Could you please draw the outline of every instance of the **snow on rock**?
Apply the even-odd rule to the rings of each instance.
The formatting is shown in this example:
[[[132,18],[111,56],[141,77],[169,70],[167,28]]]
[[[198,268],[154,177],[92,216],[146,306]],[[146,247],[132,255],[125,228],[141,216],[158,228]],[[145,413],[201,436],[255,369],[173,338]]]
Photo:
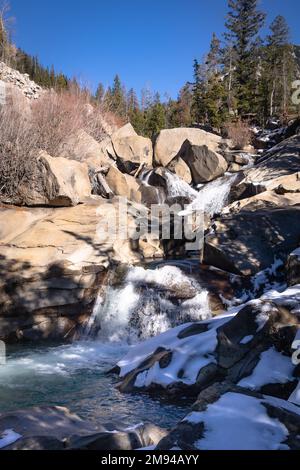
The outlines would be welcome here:
[[[265,385],[276,383],[283,384],[293,380],[294,365],[289,356],[285,356],[277,351],[273,346],[271,348],[263,352],[257,365],[251,375],[241,380],[238,384],[239,386],[247,388],[251,390],[258,390]]]
[[[195,411],[191,413],[165,438],[161,441],[157,448],[167,450],[177,444],[180,448],[194,450],[288,450],[292,448],[299,448],[300,442],[295,425],[300,422],[300,408],[282,400],[271,397],[262,396],[252,396],[241,389],[222,394],[214,403],[204,405],[200,411]],[[289,427],[289,418],[294,419],[294,427]]]
[[[6,430],[1,434],[0,435],[0,449],[7,447],[12,444],[18,440],[22,438],[22,436],[11,429],[10,430]]]
[[[299,324],[298,312],[299,306],[299,285],[282,292],[272,291],[260,299],[254,300],[229,310],[226,315],[209,320],[181,325],[147,341],[132,347],[126,356],[118,364],[121,380],[119,387],[121,391],[148,390],[158,387],[164,389],[166,393],[173,393],[179,389],[188,389],[189,393],[195,395],[222,376],[231,382],[260,392],[265,385],[275,384],[276,395],[286,399],[297,384],[294,374],[295,366],[291,357],[292,346]]]
[[[189,323],[180,326],[136,346],[132,348],[126,356],[117,364],[120,368],[120,377],[124,377],[129,373],[138,369],[140,364],[146,361],[149,356],[155,355],[156,351],[172,351],[172,357],[170,362],[166,367],[162,368],[159,362],[155,362],[151,367],[137,373],[134,383],[134,387],[139,388],[146,388],[153,384],[160,385],[165,387],[175,382],[179,382],[187,384],[191,384],[195,383],[198,374],[202,367],[210,363],[215,361],[213,354],[217,344],[217,338],[216,329],[229,320],[230,316],[211,320],[207,322]],[[198,328],[202,334],[193,334]],[[178,373],[184,370],[183,374]]]

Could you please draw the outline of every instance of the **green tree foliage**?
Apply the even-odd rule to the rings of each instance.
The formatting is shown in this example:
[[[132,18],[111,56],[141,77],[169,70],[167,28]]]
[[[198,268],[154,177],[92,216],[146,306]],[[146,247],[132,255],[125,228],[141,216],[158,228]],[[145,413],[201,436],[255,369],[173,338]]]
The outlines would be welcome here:
[[[125,118],[126,116],[126,98],[124,88],[121,82],[119,75],[116,75],[114,79],[113,85],[111,89],[110,90],[110,111],[121,117]]]
[[[166,124],[168,128],[177,127],[188,127],[192,125],[192,113],[191,115],[193,100],[192,86],[190,83],[186,83],[179,92],[178,99],[176,100],[169,100],[165,106],[166,114]]]
[[[198,123],[205,121],[206,117],[206,112],[204,103],[204,99],[206,83],[206,73],[203,64],[200,64],[195,58],[194,65],[194,77],[193,92],[192,115],[194,120]]]
[[[265,71],[266,90],[270,116],[278,116],[284,119],[289,115],[291,88],[292,81],[296,78],[297,68],[293,46],[290,42],[290,33],[288,24],[283,16],[277,16],[270,26],[271,33],[267,39]]]
[[[226,23],[227,32],[225,35],[229,48],[233,48],[232,63],[233,75],[238,113],[242,116],[252,112],[252,107],[255,97],[257,66],[257,45],[256,40],[265,20],[265,14],[258,10],[258,0],[228,0],[229,11]]]
[[[22,73],[25,73],[29,75],[30,79],[34,81],[41,86],[47,88],[65,89],[69,87],[70,81],[68,77],[62,73],[56,73],[53,66],[50,69],[41,65],[37,57],[31,56],[22,50],[18,49],[11,65],[15,68]]]
[[[154,98],[153,102],[145,112],[145,135],[153,139],[157,133],[162,129],[166,127],[166,117],[165,108],[160,100],[160,95],[157,93]]]
[[[136,93],[132,87],[128,92],[127,97],[127,116],[130,123],[131,123],[138,134],[142,135],[144,134],[145,124],[145,118],[144,113],[140,108],[138,99]]]

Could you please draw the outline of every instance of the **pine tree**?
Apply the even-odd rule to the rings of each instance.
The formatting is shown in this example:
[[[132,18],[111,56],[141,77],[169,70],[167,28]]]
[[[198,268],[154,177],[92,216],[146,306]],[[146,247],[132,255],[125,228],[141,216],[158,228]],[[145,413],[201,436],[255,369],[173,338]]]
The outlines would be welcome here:
[[[165,109],[163,105],[160,100],[160,96],[157,92],[154,97],[153,104],[146,110],[145,115],[145,134],[151,138],[154,138],[159,132],[161,130],[166,127],[166,118]]]
[[[137,96],[133,88],[132,88],[128,91],[127,96],[127,113],[128,115],[133,112],[139,109],[139,105],[138,101]]]
[[[198,123],[204,122],[206,117],[206,112],[204,104],[205,84],[205,71],[203,65],[199,64],[199,63],[195,58],[194,65],[194,77],[193,92],[192,115],[195,121]]]
[[[166,124],[168,128],[177,127],[187,127],[191,126],[192,122],[192,114],[191,114],[193,99],[192,88],[190,83],[186,83],[179,92],[177,100],[169,100],[165,106],[166,112]]]
[[[207,56],[206,65],[206,81],[205,90],[203,94],[203,103],[206,113],[206,120],[208,124],[215,128],[220,129],[227,116],[226,111],[226,93],[222,73],[221,62],[222,60],[221,43],[214,32],[211,42],[210,50]]]
[[[95,99],[98,104],[102,103],[104,96],[105,92],[104,87],[102,83],[99,83],[95,94]]]
[[[127,118],[134,128],[139,135],[144,135],[145,131],[145,120],[144,113],[140,108],[137,96],[133,88],[131,88],[128,93],[127,96]]]
[[[111,106],[110,110],[117,115],[121,117],[125,117],[126,115],[126,102],[124,90],[120,79],[118,75],[116,75],[114,79],[113,88],[112,86],[111,93]]]
[[[221,42],[218,38],[214,32],[213,34],[210,46],[210,50],[207,56],[207,62],[206,60],[207,68],[207,72],[210,74],[215,74],[219,73],[220,69],[220,65],[222,60],[221,43]]]
[[[289,113],[289,98],[291,95],[291,85],[296,76],[296,63],[294,55],[294,49],[290,42],[290,32],[287,22],[283,16],[277,16],[270,26],[271,34],[267,37],[266,60],[266,68],[265,79],[268,84],[269,112],[270,116],[277,116],[286,119]]]
[[[228,0],[229,11],[226,24],[227,32],[225,35],[229,47],[234,48],[234,61],[233,65],[235,78],[235,94],[237,101],[238,112],[242,116],[251,112],[254,98],[256,74],[256,53],[255,42],[259,32],[264,23],[265,18],[265,14],[258,10],[258,0]]]

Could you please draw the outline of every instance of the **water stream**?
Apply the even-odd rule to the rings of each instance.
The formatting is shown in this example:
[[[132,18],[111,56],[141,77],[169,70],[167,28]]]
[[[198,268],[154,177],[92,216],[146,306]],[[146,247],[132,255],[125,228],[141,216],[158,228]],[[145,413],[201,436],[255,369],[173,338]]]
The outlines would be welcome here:
[[[107,287],[106,292],[100,294],[95,304],[93,313],[82,335],[82,340],[72,344],[39,348],[35,347],[23,347],[10,352],[5,366],[0,366],[0,411],[4,412],[33,406],[52,405],[66,406],[72,411],[89,420],[105,423],[114,421],[133,425],[145,420],[164,426],[172,426],[186,414],[188,404],[184,403],[169,404],[143,395],[121,395],[116,388],[116,377],[106,373],[127,353],[132,344],[163,332],[182,323],[204,319],[210,316],[206,290],[202,288],[189,272],[188,261],[180,262],[159,263],[148,267],[130,267],[119,283],[113,283]],[[207,185],[198,192],[174,176],[167,177],[169,194],[189,196],[191,203],[187,210],[192,211],[202,206],[211,215],[221,210],[228,195],[233,178],[225,177]],[[147,185],[147,176],[144,180]]]

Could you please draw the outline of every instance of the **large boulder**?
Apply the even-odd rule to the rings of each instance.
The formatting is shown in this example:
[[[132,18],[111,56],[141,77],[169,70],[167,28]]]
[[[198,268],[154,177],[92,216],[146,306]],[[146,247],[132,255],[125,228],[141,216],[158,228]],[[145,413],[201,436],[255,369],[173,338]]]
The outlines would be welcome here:
[[[300,450],[300,441],[298,431],[300,424],[300,408],[284,400],[252,392],[239,387],[235,387],[228,384],[214,384],[204,393],[200,395],[198,402],[190,413],[173,429],[167,437],[163,438],[155,449],[159,451],[166,450],[180,450],[199,451],[208,450],[212,451],[225,450]]]
[[[285,207],[297,205],[300,205],[300,193],[295,194],[288,192],[283,194],[279,194],[275,191],[265,191],[263,192],[251,197],[236,201],[230,204],[223,210],[223,214],[238,212],[244,208],[248,210],[254,211],[260,208],[270,207]]]
[[[172,162],[168,165],[168,169],[173,172],[180,178],[188,184],[192,184],[192,176],[191,171],[189,167],[182,158],[178,157],[177,158],[172,160]]]
[[[113,135],[112,140],[113,147],[116,155],[119,168],[124,172],[130,174],[134,174],[141,166],[152,167],[153,153],[152,143],[150,139],[139,136],[131,136],[115,138]]]
[[[162,130],[159,134],[155,144],[154,155],[155,161],[157,165],[164,166],[166,167],[178,154],[184,142],[188,139],[192,144],[201,146],[206,145],[211,151],[217,152],[222,141],[222,138],[216,135],[200,129],[190,128],[178,128],[176,129],[172,129]]]
[[[126,138],[126,137],[137,136],[137,134],[132,125],[130,124],[132,123],[127,123],[127,124],[121,127],[114,132],[111,137],[112,137],[112,140]]]
[[[37,407],[0,414],[0,435],[5,435],[4,442],[0,439],[0,449],[7,450],[105,450],[131,450],[156,444],[166,435],[166,431],[154,425],[142,423],[131,428],[127,428],[117,423],[107,423],[101,424],[85,421],[77,415],[62,407],[49,407]]]
[[[257,159],[255,165],[251,168],[244,170],[238,182],[233,186],[230,197],[231,201],[239,200],[250,197],[267,190],[275,190],[282,194],[288,192],[299,192],[300,143],[300,134],[283,141],[265,153]]]
[[[111,260],[126,263],[133,263],[140,260],[140,254],[132,252],[129,237],[125,239],[117,232],[118,210],[118,200],[107,202],[99,198],[94,198],[76,207],[54,209],[1,207],[0,212],[1,219],[0,232],[0,339],[10,342],[32,340],[66,340],[76,338],[82,331],[82,327],[90,317],[101,285],[105,289],[107,269]],[[134,218],[127,214],[123,223],[134,224]]]
[[[264,205],[257,210],[251,210],[251,204],[238,213],[231,215],[224,215],[216,223],[215,231],[206,237],[204,249],[204,262],[208,264],[233,273],[245,275],[252,275],[272,265],[276,258],[286,261],[288,254],[298,247],[300,236],[300,228],[299,224],[300,210],[300,205],[275,208]]]
[[[93,170],[98,170],[99,168],[111,165],[113,161],[110,157],[108,151],[111,139],[107,138],[100,143],[83,130],[81,130],[74,134],[67,139],[62,146],[62,149],[59,156],[66,158],[75,160],[86,163]]]
[[[140,184],[137,179],[130,175],[122,173],[116,166],[111,166],[107,175],[106,176],[106,180],[109,186],[115,195],[121,196],[128,199],[130,201],[140,203],[142,200],[140,189]]]
[[[29,176],[23,179],[18,186],[18,190],[13,196],[9,197],[2,196],[2,202],[16,205],[41,206],[41,205],[58,207],[63,206],[74,206],[83,201],[91,195],[91,185],[88,172],[88,166],[84,163],[73,160],[69,160],[62,157],[53,158],[53,157],[41,150]]]
[[[186,140],[183,145],[180,151],[180,156],[185,163],[187,164],[191,171],[193,182],[195,184],[205,183],[213,180],[223,175],[226,171],[228,167],[227,161],[219,154],[209,149],[207,145],[194,145],[188,140]]]
[[[246,181],[261,183],[265,183],[280,177],[290,175],[299,171],[300,159],[300,135],[295,136],[283,141],[268,151],[261,157],[257,160],[257,164],[252,168],[246,171],[245,176]]]

